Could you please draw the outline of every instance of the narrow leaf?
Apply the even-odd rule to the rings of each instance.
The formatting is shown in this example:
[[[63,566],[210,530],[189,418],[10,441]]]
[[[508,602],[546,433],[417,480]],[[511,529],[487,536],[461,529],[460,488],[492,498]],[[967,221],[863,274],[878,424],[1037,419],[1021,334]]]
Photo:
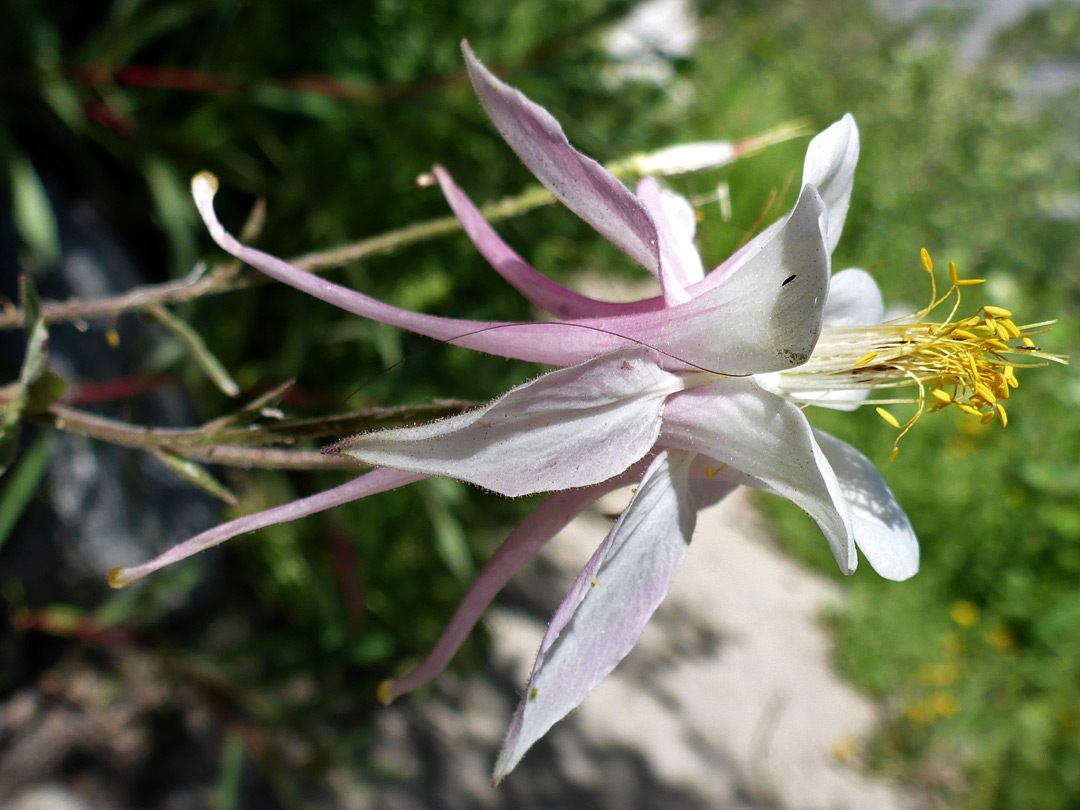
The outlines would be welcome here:
[[[61,251],[57,222],[44,185],[29,159],[17,152],[10,155],[10,171],[12,215],[15,226],[22,240],[29,248],[38,267],[54,266],[59,262]]]
[[[35,494],[48,470],[56,438],[50,433],[41,433],[29,446],[5,481],[3,488],[0,492],[0,550],[5,543]],[[0,439],[0,444],[6,444],[10,435],[14,442],[15,432],[10,432]]]
[[[235,397],[239,395],[240,389],[224,367],[210,351],[199,334],[185,322],[174,315],[161,305],[153,305],[144,310],[152,317],[172,332],[183,343],[199,366],[215,385],[228,396]]]
[[[288,380],[247,403],[240,408],[230,413],[207,422],[202,426],[202,431],[209,435],[230,427],[236,426],[247,425],[261,417],[266,409],[275,407],[286,393],[294,386],[296,380]]]
[[[182,478],[205,492],[233,507],[238,506],[238,500],[233,493],[210,474],[202,465],[164,450],[154,448],[149,451],[167,467]]]

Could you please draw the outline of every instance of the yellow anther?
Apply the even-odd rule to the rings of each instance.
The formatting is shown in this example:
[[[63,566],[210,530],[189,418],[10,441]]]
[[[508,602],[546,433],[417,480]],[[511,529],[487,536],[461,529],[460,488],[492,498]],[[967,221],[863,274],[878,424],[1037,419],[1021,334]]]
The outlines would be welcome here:
[[[984,279],[959,279],[955,282],[958,287],[969,286],[973,286],[985,283],[987,281]]]
[[[933,263],[929,253],[925,247],[920,250],[920,258],[923,269],[928,273],[933,274]]]
[[[980,382],[976,382],[974,386],[975,391],[983,400],[992,405],[996,400],[996,398],[991,390],[984,384]]]
[[[923,415],[954,406],[985,424],[997,420],[1007,424],[1005,405],[1017,383],[1014,356],[1023,355],[1022,367],[1045,365],[1042,361],[1065,362],[1065,358],[1043,352],[1032,339],[1046,331],[1052,322],[1016,324],[1010,311],[1000,306],[982,306],[972,315],[954,320],[961,298],[960,287],[984,282],[980,279],[960,280],[955,263],[949,263],[949,274],[953,284],[939,296],[929,251],[920,250],[921,267],[930,275],[930,304],[914,314],[875,326],[826,327],[807,365],[782,373],[783,387],[792,392],[813,392],[822,390],[919,388],[914,396],[901,397],[894,393],[882,405],[912,404],[916,412],[900,418],[883,407],[875,408],[880,418],[897,430],[891,459],[896,457],[899,443]],[[940,307],[948,311],[945,318],[935,321],[933,315]],[[712,479],[714,471],[707,467],[706,476]]]
[[[895,461],[898,455],[898,446],[895,445],[890,453],[890,461]]]
[[[598,583],[598,579],[594,577],[591,581],[591,587],[596,587]]]
[[[877,406],[876,411],[883,420],[895,428],[899,428],[900,424],[894,415],[882,408]]]
[[[707,479],[712,479],[715,475],[715,471],[711,466],[706,466],[705,470]]]

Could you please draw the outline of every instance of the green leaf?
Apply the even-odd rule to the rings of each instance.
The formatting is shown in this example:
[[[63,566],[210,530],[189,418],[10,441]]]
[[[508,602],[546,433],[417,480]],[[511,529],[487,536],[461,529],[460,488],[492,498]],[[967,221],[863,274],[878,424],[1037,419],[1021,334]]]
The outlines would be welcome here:
[[[230,397],[237,397],[240,391],[239,387],[225,368],[209,349],[199,334],[185,322],[159,304],[146,308],[147,313],[178,337],[204,372],[219,389]]]
[[[250,424],[263,416],[266,409],[274,408],[285,394],[294,386],[296,380],[289,380],[262,394],[235,411],[205,423],[201,429],[211,436],[218,431],[231,427]]]
[[[20,372],[19,380],[24,386],[28,386],[46,373],[48,360],[47,350],[48,330],[41,312],[40,302],[33,281],[24,274],[20,279],[20,292],[21,302],[25,312],[25,320],[27,335],[27,347],[22,368]]]
[[[149,451],[167,467],[182,478],[205,492],[233,507],[238,506],[238,500],[235,495],[208,472],[206,468],[196,462],[182,457],[168,451],[155,448]]]
[[[44,185],[29,159],[17,152],[9,156],[10,161],[12,214],[15,226],[21,238],[30,250],[38,267],[48,267],[58,264],[61,253],[57,222]]]
[[[43,433],[33,441],[5,481],[0,494],[0,548],[2,548],[18,521],[25,511],[36,492],[48,469],[55,443],[55,436],[50,433]],[[0,444],[7,442],[9,434],[5,434]]]

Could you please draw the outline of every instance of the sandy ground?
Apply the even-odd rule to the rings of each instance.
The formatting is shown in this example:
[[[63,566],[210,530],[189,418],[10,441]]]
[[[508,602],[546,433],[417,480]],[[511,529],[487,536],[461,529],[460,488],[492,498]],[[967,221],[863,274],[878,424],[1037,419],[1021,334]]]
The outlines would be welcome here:
[[[587,513],[551,542],[540,559],[514,583],[507,602],[489,611],[494,663],[489,678],[465,682],[443,675],[433,696],[391,707],[381,719],[385,742],[376,753],[377,764],[405,778],[358,790],[356,807],[404,808],[681,807],[893,810],[918,806],[909,792],[858,770],[857,744],[874,730],[877,707],[839,678],[830,663],[831,639],[817,617],[840,598],[835,584],[791,561],[774,547],[748,495],[741,492],[702,514],[690,552],[671,593],[646,630],[634,651],[571,717],[558,724],[497,790],[488,786],[488,774],[551,609],[605,532],[609,521],[598,512]]]

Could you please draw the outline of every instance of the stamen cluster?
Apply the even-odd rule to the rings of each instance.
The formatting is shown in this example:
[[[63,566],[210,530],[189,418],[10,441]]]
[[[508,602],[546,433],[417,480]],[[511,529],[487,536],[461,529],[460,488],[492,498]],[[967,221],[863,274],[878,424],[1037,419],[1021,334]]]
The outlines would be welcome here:
[[[893,446],[892,459],[897,455],[899,441],[923,415],[954,407],[986,424],[996,419],[1005,427],[1009,419],[1003,403],[1009,399],[1011,389],[1019,387],[1016,368],[1044,366],[1049,361],[1064,362],[1064,358],[1042,352],[1031,338],[1048,330],[1053,321],[1018,326],[1009,310],[991,305],[982,306],[976,314],[954,322],[963,287],[984,283],[983,279],[959,279],[955,263],[949,263],[950,288],[939,298],[930,257],[925,248],[921,252],[921,264],[931,279],[931,303],[924,309],[912,315],[873,326],[826,328],[808,364],[782,374],[784,388],[789,391],[919,387],[919,397],[878,400],[876,404],[916,404],[916,412],[904,424],[882,406],[876,409],[881,418],[901,432]],[[930,320],[931,313],[947,302],[954,297],[948,317],[941,321]],[[1037,359],[1017,362],[1018,355]]]

